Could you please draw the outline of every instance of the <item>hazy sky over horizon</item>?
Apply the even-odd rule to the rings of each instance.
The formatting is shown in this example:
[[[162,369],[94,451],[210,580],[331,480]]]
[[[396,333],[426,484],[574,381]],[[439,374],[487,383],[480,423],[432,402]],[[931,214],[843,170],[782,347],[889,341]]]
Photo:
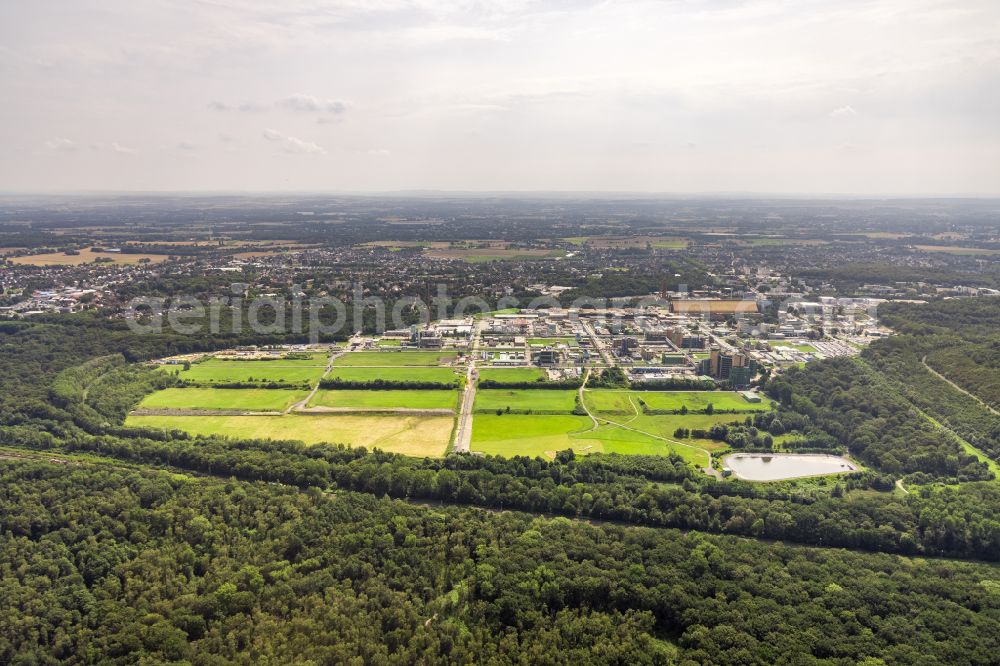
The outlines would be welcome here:
[[[1000,2],[993,0],[679,0],[674,1],[492,0],[441,2],[434,0],[0,0],[0,190],[396,190],[400,189],[911,194],[1000,193]]]

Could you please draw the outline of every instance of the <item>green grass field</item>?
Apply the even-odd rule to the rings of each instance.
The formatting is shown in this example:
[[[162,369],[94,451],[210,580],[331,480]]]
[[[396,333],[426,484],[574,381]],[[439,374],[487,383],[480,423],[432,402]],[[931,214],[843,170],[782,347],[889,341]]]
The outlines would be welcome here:
[[[380,347],[398,347],[402,344],[400,339],[386,338],[382,338],[376,343]]]
[[[480,319],[489,317],[497,315],[508,314],[516,314],[520,312],[520,308],[508,308],[506,309],[498,310],[494,311],[477,313],[473,315],[474,319]]]
[[[528,339],[528,344],[532,346],[537,346],[554,345],[562,343],[567,345],[570,347],[579,347],[579,344],[575,337],[552,337],[550,338],[532,338]]]
[[[305,398],[309,393],[303,390],[263,389],[186,388],[168,388],[149,395],[137,406],[141,409],[201,409],[205,410],[218,409],[253,411],[282,411],[291,405]]]
[[[494,455],[513,456],[517,455],[550,457],[547,453],[571,448],[582,453],[604,450],[600,439],[581,436],[573,437],[573,433],[582,433],[593,425],[588,417],[568,415],[519,415],[511,414],[502,416],[490,415],[478,415],[474,416],[471,445],[472,450]]]
[[[194,435],[214,435],[242,439],[277,439],[300,440],[307,444],[327,443],[340,443],[384,450],[414,456],[442,456],[447,448],[455,418],[448,416],[413,416],[307,415],[290,414],[279,416],[129,416],[126,422],[127,426],[168,429],[178,429]]]
[[[419,409],[458,409],[458,391],[452,390],[319,390],[307,407],[323,407],[369,409],[387,409],[396,408]]]
[[[413,351],[383,352],[366,351],[362,352],[349,352],[336,359],[335,366],[340,367],[373,366],[400,367],[432,367],[449,363],[458,355],[454,352],[422,351]]]
[[[255,360],[228,360],[213,357],[195,364],[204,367],[224,367],[228,365],[236,363],[247,364],[256,364],[262,367],[265,367],[272,364],[277,366],[296,367],[326,367],[329,359],[329,354],[314,352],[308,354],[308,358],[282,358]]]
[[[742,422],[746,416],[742,414],[690,414],[684,415],[672,414],[670,415],[641,415],[636,417],[631,421],[627,421],[630,426],[665,437],[672,438],[675,430],[679,427],[684,427],[690,429],[708,429],[717,424],[724,424],[736,421]],[[626,419],[616,418],[610,419],[626,423]]]
[[[475,411],[494,411],[498,409],[504,410],[508,407],[514,411],[521,411],[530,410],[538,412],[570,412],[574,409],[576,390],[557,390],[537,389],[521,390],[499,389],[482,389],[477,391],[474,407]]]
[[[659,392],[653,391],[631,391],[595,389],[584,391],[584,398],[588,407],[594,412],[609,412],[623,414],[634,414],[636,409],[641,410],[641,400],[652,410],[679,410],[685,405],[690,412],[703,412],[710,402],[715,410],[737,410],[743,412],[765,411],[770,409],[771,400],[763,396],[760,403],[747,402],[739,393],[716,391],[712,392],[680,391]]]
[[[532,382],[546,379],[547,375],[543,370],[537,368],[527,367],[517,367],[515,368],[486,368],[480,369],[479,374],[480,380],[491,380],[501,382]]]
[[[190,369],[185,371],[181,366],[159,366],[160,371],[175,374],[186,381],[211,384],[254,381],[261,382],[286,382],[292,384],[313,383],[319,380],[325,369],[325,363],[320,365],[309,362],[295,361],[222,361],[209,360],[204,362],[191,365]]]
[[[347,381],[357,381],[364,382],[382,379],[389,381],[421,381],[459,384],[460,376],[454,369],[433,367],[334,367],[326,379],[341,379]]]
[[[611,425],[603,425],[589,435],[600,438],[604,453],[614,453],[626,455],[668,455],[673,452],[679,455],[688,462],[697,466],[705,466],[709,460],[705,452],[699,449],[703,448],[700,442],[691,440],[692,446],[684,446],[656,439],[634,431]]]
[[[644,434],[612,425],[603,425],[592,431],[592,421],[587,417],[568,415],[526,415],[506,414],[501,416],[491,415],[476,415],[474,419],[471,449],[492,455],[542,457],[551,459],[558,450],[572,449],[579,454],[603,452],[631,455],[667,455],[674,451],[693,464],[703,466],[707,464],[707,454],[698,448],[701,444],[696,440],[690,440],[691,446],[685,446],[662,441]],[[712,443],[713,448],[719,448],[718,444]]]

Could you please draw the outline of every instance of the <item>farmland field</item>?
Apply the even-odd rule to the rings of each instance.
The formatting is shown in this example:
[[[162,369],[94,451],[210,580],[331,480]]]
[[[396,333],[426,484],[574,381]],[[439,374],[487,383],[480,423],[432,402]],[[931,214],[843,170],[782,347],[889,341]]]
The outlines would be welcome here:
[[[547,376],[543,370],[537,368],[525,367],[516,367],[512,368],[484,368],[480,370],[479,375],[480,380],[489,380],[501,382],[533,382],[539,380],[545,380]]]
[[[597,249],[609,249],[644,248],[649,246],[655,249],[685,249],[689,243],[688,239],[651,236],[576,236],[562,239],[575,245],[588,246]]]
[[[704,466],[707,462],[707,454],[698,448],[719,448],[719,443],[709,442],[707,447],[699,440],[683,440],[692,446],[685,446],[663,441],[638,432],[607,424],[591,431],[592,423],[588,417],[568,415],[551,416],[506,414],[501,416],[491,415],[478,415],[474,418],[471,449],[492,455],[542,457],[551,459],[558,450],[573,449],[578,455],[601,452],[631,455],[666,455],[674,451],[693,464]]]
[[[494,247],[479,248],[474,247],[452,248],[443,249],[433,248],[425,251],[428,257],[439,259],[451,259],[460,260],[470,263],[483,263],[493,261],[514,261],[563,256],[565,252],[557,250]]]
[[[67,255],[62,252],[58,252],[18,257],[9,257],[11,263],[34,266],[73,266],[95,262],[98,258],[109,259],[115,264],[135,264],[144,259],[148,259],[150,263],[160,263],[168,260],[168,255],[162,254],[138,254],[94,252],[89,248],[79,250],[79,254]]]
[[[714,410],[725,411],[765,411],[770,408],[771,401],[763,395],[761,403],[750,403],[736,392],[710,391],[632,391],[595,389],[584,391],[584,398],[588,407],[594,412],[608,412],[626,414],[634,414],[637,408],[641,412],[641,400],[652,410],[678,410],[685,405],[690,412],[703,412],[708,404],[712,403]]]
[[[416,409],[457,409],[458,392],[454,390],[319,390],[308,407],[356,408],[361,409],[399,408]]]
[[[326,378],[348,381],[368,382],[380,379],[392,381],[459,383],[460,377],[452,368],[432,367],[335,367]]]
[[[453,352],[423,351],[379,352],[350,352],[336,359],[335,366],[340,367],[365,366],[407,367],[432,367],[453,361],[457,354]]]
[[[993,255],[1000,254],[1000,250],[997,249],[987,248],[949,246],[927,245],[915,245],[914,248],[927,252],[938,252],[957,255]]]
[[[176,365],[159,366],[159,370],[173,374],[186,381],[203,383],[260,382],[286,382],[292,384],[311,383],[319,380],[324,373],[325,364],[320,365],[310,361],[279,360],[269,361],[224,361],[211,359],[207,361],[192,364],[188,370]]]
[[[575,405],[576,390],[527,389],[523,390],[497,389],[482,389],[477,391],[474,409],[478,411],[494,411],[498,409],[504,410],[508,407],[515,411],[521,411],[532,410],[538,412],[572,412]]]
[[[596,430],[588,434],[601,439],[604,453],[614,453],[626,455],[668,455],[675,452],[690,463],[701,466],[706,466],[708,459],[707,454],[700,449],[712,449],[699,440],[679,440],[677,441],[689,442],[692,446],[685,446],[656,439],[641,433],[611,425],[602,425]],[[717,448],[719,444],[712,442],[713,446]]]
[[[526,415],[476,415],[473,421],[471,449],[493,455],[512,456],[519,455],[532,456],[546,456],[545,451],[557,451],[571,448],[579,452],[603,451],[601,440],[587,436],[573,437],[573,433],[582,433],[593,425],[588,417],[568,415],[548,416]]]
[[[629,419],[620,419],[628,426],[651,434],[675,440],[674,433],[679,427],[690,429],[700,429],[707,430],[714,425],[730,423],[741,419],[740,415],[730,414],[690,414],[686,415],[666,415],[648,416],[644,415]],[[686,438],[680,441],[711,451],[724,448],[724,444],[710,439],[692,438]]]
[[[221,409],[255,411],[281,411],[306,397],[309,392],[302,390],[266,389],[185,388],[168,388],[149,395],[137,406],[141,409]]]
[[[300,440],[307,444],[327,442],[361,446],[414,456],[442,456],[448,445],[454,420],[451,416],[416,416],[306,415],[290,414],[279,416],[129,416],[125,424],[134,427],[177,429],[196,435],[215,435],[243,439],[267,439]]]

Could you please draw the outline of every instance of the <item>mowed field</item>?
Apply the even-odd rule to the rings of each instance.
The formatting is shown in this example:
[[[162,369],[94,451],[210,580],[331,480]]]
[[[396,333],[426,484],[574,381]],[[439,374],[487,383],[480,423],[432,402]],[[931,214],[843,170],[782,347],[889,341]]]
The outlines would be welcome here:
[[[146,258],[151,263],[160,263],[168,260],[168,255],[160,254],[137,254],[94,252],[89,248],[79,250],[79,254],[70,255],[60,252],[41,254],[19,257],[9,257],[10,261],[17,264],[36,266],[73,266],[95,262],[98,258],[109,259],[115,264],[135,264]]]
[[[456,409],[458,405],[458,390],[319,390],[307,407],[321,407],[367,409],[393,409],[397,408],[416,409]]]
[[[170,409],[189,410],[196,409],[209,410],[282,411],[293,404],[304,399],[309,393],[303,390],[263,389],[188,388],[168,388],[149,395],[138,405],[138,409]]]
[[[309,415],[290,414],[275,416],[128,416],[126,426],[182,430],[193,435],[220,436],[242,439],[298,440],[307,444],[336,443],[373,448],[413,456],[440,456],[444,454],[450,439],[454,418],[449,416],[380,415],[376,416],[350,415]]]
[[[433,367],[449,363],[454,360],[457,354],[453,352],[421,351],[398,351],[349,352],[336,359],[335,367],[379,366],[392,367]]]
[[[1000,249],[968,247],[950,246],[924,245],[914,245],[918,249],[927,252],[938,252],[959,255],[993,255],[1000,254]]]
[[[575,405],[576,390],[558,390],[536,389],[519,390],[501,389],[481,389],[477,391],[474,407],[475,411],[488,411],[505,410],[509,407],[513,411],[558,412],[571,413]]]
[[[531,338],[527,341],[530,346],[554,346],[560,344],[564,344],[570,347],[579,347],[579,343],[575,337],[550,337],[548,338]]]
[[[528,415],[514,414],[494,415],[478,414],[474,417],[471,449],[491,455],[541,457],[551,459],[560,450],[572,449],[580,455],[600,452],[630,455],[667,455],[673,451],[694,465],[705,466],[709,457],[704,448],[719,449],[719,443],[709,442],[709,447],[703,447],[701,440],[686,440],[679,444],[664,441],[643,433],[609,424],[593,428],[593,422],[586,416],[564,415]],[[629,422],[629,426],[644,429]]]
[[[326,366],[326,362],[287,360],[252,361],[229,361],[211,359],[192,364],[188,370],[176,365],[159,366],[159,370],[173,374],[186,381],[210,384],[257,381],[261,382],[314,383],[322,377]]]
[[[689,243],[688,239],[651,236],[580,236],[562,239],[576,245],[584,245],[597,249],[607,249],[644,248],[649,246],[655,249],[686,249]]]
[[[565,252],[558,250],[511,248],[492,247],[488,248],[461,248],[433,249],[425,250],[425,254],[429,257],[437,259],[449,259],[460,260],[470,263],[484,263],[492,261],[509,261],[524,260],[563,256]]]
[[[491,380],[501,382],[532,382],[546,379],[547,375],[543,370],[537,368],[523,367],[517,367],[515,368],[486,368],[480,369],[479,374],[480,380]]]
[[[762,396],[761,402],[753,403],[746,400],[738,393],[717,391],[633,391],[593,389],[584,391],[584,399],[589,409],[596,412],[608,412],[622,414],[634,414],[637,410],[641,412],[642,401],[651,410],[678,410],[686,406],[690,412],[703,412],[708,404],[712,404],[714,410],[748,412],[770,410],[771,400]]]
[[[338,379],[346,381],[369,382],[380,379],[388,381],[415,382],[459,383],[461,377],[454,369],[437,367],[339,367],[335,366],[325,379]]]
[[[568,449],[583,453],[603,450],[602,442],[598,438],[584,437],[582,433],[592,427],[592,421],[587,417],[568,415],[530,415],[506,414],[501,416],[491,415],[476,415],[473,420],[471,449],[493,455],[510,456],[553,457],[548,453]]]

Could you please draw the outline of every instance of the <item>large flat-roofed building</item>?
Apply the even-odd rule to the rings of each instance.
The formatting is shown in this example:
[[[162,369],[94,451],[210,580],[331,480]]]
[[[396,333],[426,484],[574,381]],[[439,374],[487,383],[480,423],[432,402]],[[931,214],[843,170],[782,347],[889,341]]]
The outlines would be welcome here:
[[[714,319],[724,319],[731,316],[744,315],[758,315],[759,311],[756,301],[750,300],[695,299],[671,300],[670,308],[673,313],[695,317],[699,316]]]

